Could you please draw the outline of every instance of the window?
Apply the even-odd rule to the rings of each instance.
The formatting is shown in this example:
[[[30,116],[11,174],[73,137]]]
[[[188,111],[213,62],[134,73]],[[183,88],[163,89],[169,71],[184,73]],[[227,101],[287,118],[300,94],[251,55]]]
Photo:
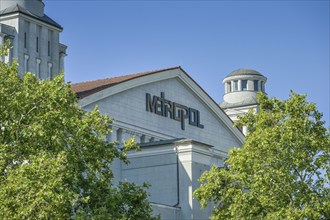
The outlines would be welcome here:
[[[39,39],[40,38],[36,37],[36,52],[39,52]]]
[[[24,47],[26,50],[27,46],[27,34],[25,31],[24,36]]]
[[[264,83],[265,82],[261,81],[261,91],[264,92],[265,92]]]
[[[227,88],[227,92],[231,92],[232,91],[231,88],[231,82],[228,82],[227,86],[228,86]]]
[[[254,80],[254,91],[259,91],[258,84],[258,80]]]
[[[48,56],[50,56],[51,52],[50,41],[48,41]]]
[[[42,32],[40,31],[42,31],[42,27],[38,25],[37,24],[36,37],[36,52],[39,53],[40,47],[41,46],[40,43],[40,36],[42,36]]]
[[[23,40],[24,49],[29,49],[30,43],[30,39],[31,41],[30,36],[31,36],[30,33],[30,22],[29,22],[25,20],[24,19],[24,23],[22,28],[24,29],[24,35],[23,32],[20,34],[23,34],[23,38],[25,38],[21,40]]]
[[[234,82],[234,91],[238,91],[238,81],[236,79]]]
[[[242,90],[245,91],[247,90],[247,80],[242,80]]]
[[[51,57],[52,57],[53,49],[53,45],[54,41],[53,36],[53,31],[49,30],[48,31],[48,46],[47,44],[48,48],[48,56]]]

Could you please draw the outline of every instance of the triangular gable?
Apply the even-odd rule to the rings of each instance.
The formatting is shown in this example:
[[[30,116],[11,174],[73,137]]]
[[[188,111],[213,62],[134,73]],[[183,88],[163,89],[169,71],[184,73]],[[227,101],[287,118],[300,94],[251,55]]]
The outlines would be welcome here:
[[[174,67],[165,69],[122,76],[100,80],[85,82],[72,85],[72,90],[75,91],[80,98],[79,105],[84,108],[86,106],[90,105],[108,97],[130,89],[164,80],[176,78],[189,89],[194,93],[197,98],[207,106],[210,111],[219,118],[226,128],[235,138],[241,145],[244,141],[244,135],[237,128],[233,127],[233,123],[231,120],[215,101],[180,67]]]

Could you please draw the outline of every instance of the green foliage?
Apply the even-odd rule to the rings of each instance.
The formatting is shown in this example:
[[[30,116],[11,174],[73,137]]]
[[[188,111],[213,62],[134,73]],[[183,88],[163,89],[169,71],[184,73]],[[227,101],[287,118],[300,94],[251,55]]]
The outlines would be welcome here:
[[[133,140],[128,141],[122,151],[118,150],[115,143],[110,143],[105,140],[106,135],[110,132],[109,125],[111,121],[108,116],[101,115],[97,108],[90,112],[84,112],[77,104],[77,100],[69,85],[65,83],[63,74],[50,81],[39,81],[32,73],[27,73],[23,79],[17,75],[17,63],[7,64],[0,62],[0,215],[0,219],[156,219],[151,216],[152,209],[147,201],[146,186],[138,186],[125,182],[116,186],[112,185],[113,174],[110,168],[111,163],[115,158],[119,158],[127,162],[126,151],[136,148]]]
[[[193,194],[199,200],[204,208],[210,202],[215,203],[212,219],[330,219],[330,140],[329,133],[321,120],[322,114],[318,112],[315,104],[306,101],[306,96],[291,92],[289,99],[284,101],[276,99],[270,99],[265,95],[260,93],[257,98],[260,105],[260,112],[255,114],[251,111],[241,118],[237,125],[248,127],[249,131],[246,137],[246,141],[241,149],[235,148],[229,152],[229,157],[226,163],[229,169],[224,169],[213,167],[200,178],[201,186]]]
[[[6,40],[3,45],[0,45],[0,56],[4,56],[8,55],[9,50],[13,47],[12,46],[10,40]]]

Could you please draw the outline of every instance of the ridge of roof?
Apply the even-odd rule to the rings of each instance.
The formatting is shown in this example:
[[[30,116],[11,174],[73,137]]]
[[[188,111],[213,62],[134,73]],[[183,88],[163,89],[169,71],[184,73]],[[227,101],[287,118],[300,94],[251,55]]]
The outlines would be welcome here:
[[[49,17],[45,14],[42,16],[38,16],[34,14],[28,10],[27,10],[18,4],[11,6],[5,9],[0,11],[0,16],[14,13],[19,12],[26,15],[34,18],[39,20],[56,27],[62,30],[63,30],[62,26]]]
[[[115,85],[134,79],[143,76],[157,73],[165,71],[177,69],[181,69],[180,65],[175,67],[173,67],[162,69],[149,71],[145,72],[141,72],[132,74],[128,74],[120,76],[116,76],[108,78],[101,79],[76,83],[75,83],[71,85],[71,89],[76,93],[78,98],[80,98],[80,99],[93,94],[97,92]]]

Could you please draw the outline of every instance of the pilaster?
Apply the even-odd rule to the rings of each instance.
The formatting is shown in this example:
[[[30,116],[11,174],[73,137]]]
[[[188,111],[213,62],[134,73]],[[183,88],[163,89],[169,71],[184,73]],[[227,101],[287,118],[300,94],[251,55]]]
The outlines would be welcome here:
[[[237,91],[242,91],[242,80],[238,80],[238,87]]]

